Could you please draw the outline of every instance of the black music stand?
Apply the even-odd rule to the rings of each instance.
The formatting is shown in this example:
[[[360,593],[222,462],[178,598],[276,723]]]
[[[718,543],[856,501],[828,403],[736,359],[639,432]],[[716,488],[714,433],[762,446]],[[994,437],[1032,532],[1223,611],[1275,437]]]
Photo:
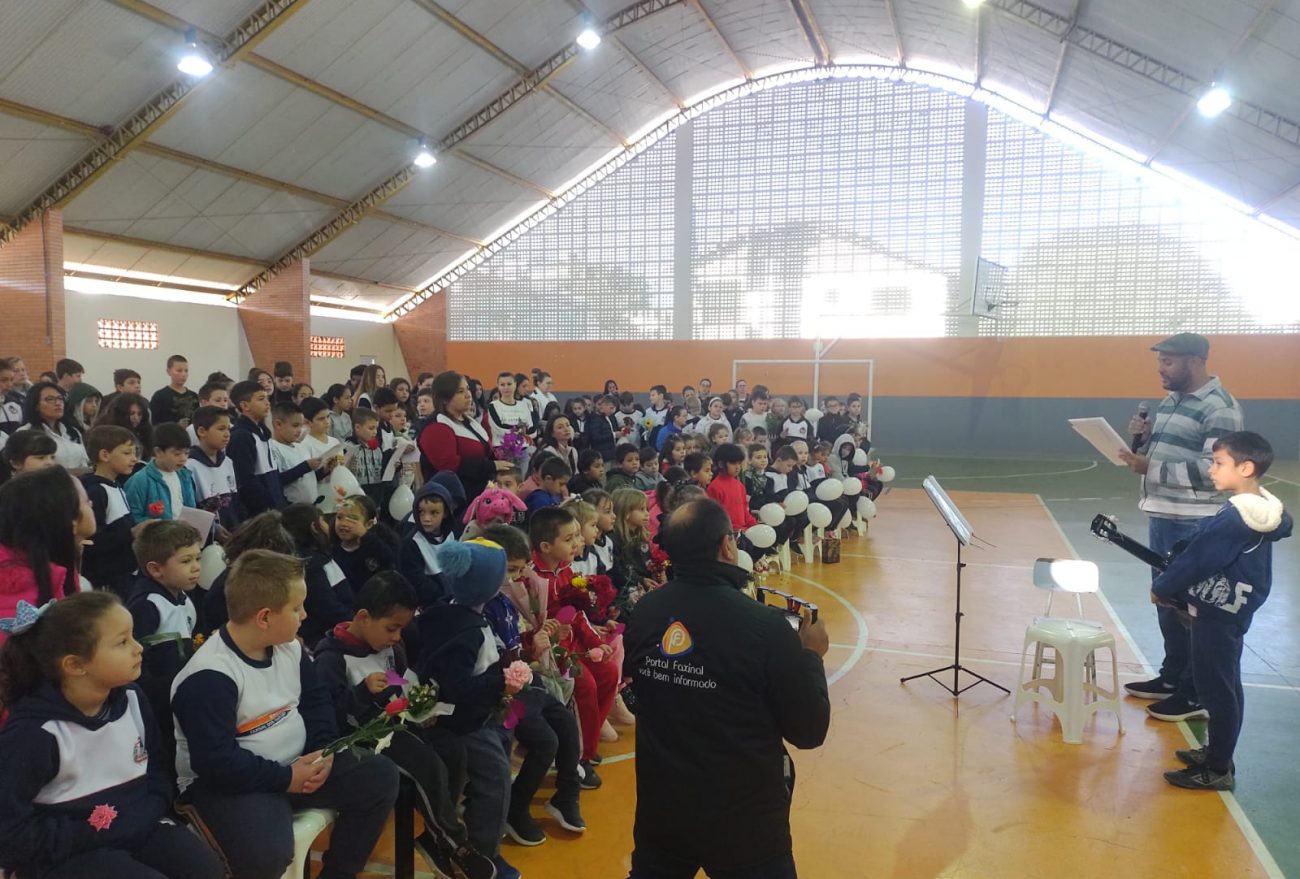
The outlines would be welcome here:
[[[900,678],[900,684],[922,677],[928,677],[950,692],[955,699],[963,692],[981,683],[987,683],[1010,695],[1008,689],[965,667],[960,662],[960,629],[963,615],[961,609],[961,571],[966,566],[962,559],[962,549],[975,539],[972,527],[949,497],[934,476],[930,475],[923,482],[923,488],[957,539],[956,567],[954,660],[952,664],[914,675]],[[951,687],[936,675],[952,671],[953,681]],[[976,679],[965,686],[960,686],[960,673],[964,673]]]

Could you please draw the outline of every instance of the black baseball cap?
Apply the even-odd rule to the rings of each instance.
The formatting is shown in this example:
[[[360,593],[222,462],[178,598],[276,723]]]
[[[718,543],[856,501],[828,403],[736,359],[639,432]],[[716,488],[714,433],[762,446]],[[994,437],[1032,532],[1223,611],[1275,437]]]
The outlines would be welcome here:
[[[1180,333],[1167,338],[1153,346],[1150,350],[1173,355],[1186,355],[1198,357],[1202,359],[1208,359],[1210,343],[1204,336],[1193,333]]]

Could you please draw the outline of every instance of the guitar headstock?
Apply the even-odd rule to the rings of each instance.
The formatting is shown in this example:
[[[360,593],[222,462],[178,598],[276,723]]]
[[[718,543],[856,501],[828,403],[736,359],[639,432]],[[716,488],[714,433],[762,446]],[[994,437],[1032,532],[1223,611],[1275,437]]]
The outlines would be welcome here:
[[[1116,537],[1121,535],[1118,525],[1118,517],[1108,514],[1097,514],[1091,522],[1090,529],[1094,536],[1105,542],[1112,542]]]

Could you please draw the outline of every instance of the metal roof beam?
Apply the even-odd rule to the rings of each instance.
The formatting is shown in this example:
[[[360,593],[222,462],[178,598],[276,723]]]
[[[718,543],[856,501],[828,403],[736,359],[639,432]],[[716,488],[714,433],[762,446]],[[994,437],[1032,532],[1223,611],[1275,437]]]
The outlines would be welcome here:
[[[1072,23],[1070,19],[1038,5],[1030,0],[987,0],[985,5],[1026,22],[1080,49],[1178,93],[1191,97],[1199,97],[1208,85],[1186,72],[1091,29]],[[1247,101],[1236,99],[1225,113],[1244,123],[1300,147],[1300,123]]]
[[[720,42],[728,56],[740,71],[744,79],[748,81],[754,78],[752,70],[743,62],[732,47],[700,0],[690,0],[690,4],[694,7]]]
[[[815,63],[819,66],[825,66],[831,63],[831,55],[828,45],[812,11],[806,0],[789,0],[792,10],[808,42]]]
[[[675,94],[667,84],[619,37],[611,34],[607,39],[627,58],[681,110],[685,107],[683,99]],[[594,13],[587,6],[583,0],[567,0],[570,6],[580,12],[594,17]],[[418,3],[425,0],[417,0]]]
[[[1050,116],[1054,107],[1057,90],[1062,77],[1070,43],[1067,36],[1074,30],[1083,12],[1084,0],[1075,0],[1069,21],[1069,27],[1060,40],[1060,47],[1052,78],[1049,85],[1045,102],[1044,116]]]
[[[145,141],[184,101],[204,81],[185,76],[175,80],[119,125],[21,212],[13,225],[0,230],[0,246],[8,242],[24,227],[49,209],[64,205],[107,170],[113,161]],[[216,54],[217,64],[227,66],[238,62],[277,27],[305,5],[308,0],[267,0],[223,38]]]
[[[1297,182],[1267,199],[1262,203],[1257,206],[1253,212],[1253,216],[1258,216],[1265,213],[1291,196],[1296,194],[1300,194],[1300,182]]]
[[[906,57],[903,39],[894,0],[883,0],[896,50],[896,59],[898,67],[906,67]]]

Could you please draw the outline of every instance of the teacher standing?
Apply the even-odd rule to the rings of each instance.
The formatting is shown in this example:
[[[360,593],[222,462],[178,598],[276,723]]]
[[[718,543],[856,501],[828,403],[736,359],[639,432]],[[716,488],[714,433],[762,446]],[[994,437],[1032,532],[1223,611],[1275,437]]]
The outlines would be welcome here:
[[[684,504],[668,517],[657,537],[672,561],[673,579],[638,602],[626,634],[626,669],[637,704],[637,799],[631,879],[692,879],[700,867],[713,879],[796,879],[789,819],[793,770],[784,742],[805,750],[821,746],[829,728],[830,707],[823,661],[829,645],[824,624],[805,622],[797,634],[781,611],[755,602],[740,591],[748,574],[736,565],[739,556],[728,513],[714,500],[703,499]]]
[[[1213,444],[1222,436],[1243,429],[1243,413],[1238,402],[1207,369],[1210,344],[1204,336],[1182,332],[1158,343],[1150,349],[1157,353],[1157,368],[1163,388],[1169,392],[1155,413],[1154,424],[1136,417],[1130,425],[1131,432],[1143,438],[1137,452],[1121,451],[1121,456],[1133,472],[1143,475],[1140,508],[1149,516],[1149,545],[1156,553],[1167,554],[1181,541],[1189,539],[1203,519],[1214,516],[1223,502],[1208,476]],[[1172,607],[1157,606],[1157,614],[1166,652],[1157,678],[1124,686],[1129,695],[1155,701],[1147,709],[1149,715],[1158,720],[1173,721],[1208,717],[1208,712],[1200,705],[1192,678],[1190,655],[1190,632]]]
[[[495,477],[497,472],[512,467],[512,462],[496,460],[486,430],[471,415],[473,405],[466,378],[457,372],[447,371],[436,376],[433,381],[435,415],[422,430],[417,440],[424,478],[431,478],[434,473],[445,470],[455,472],[464,486],[467,501],[471,501],[485,490],[487,483]]]

